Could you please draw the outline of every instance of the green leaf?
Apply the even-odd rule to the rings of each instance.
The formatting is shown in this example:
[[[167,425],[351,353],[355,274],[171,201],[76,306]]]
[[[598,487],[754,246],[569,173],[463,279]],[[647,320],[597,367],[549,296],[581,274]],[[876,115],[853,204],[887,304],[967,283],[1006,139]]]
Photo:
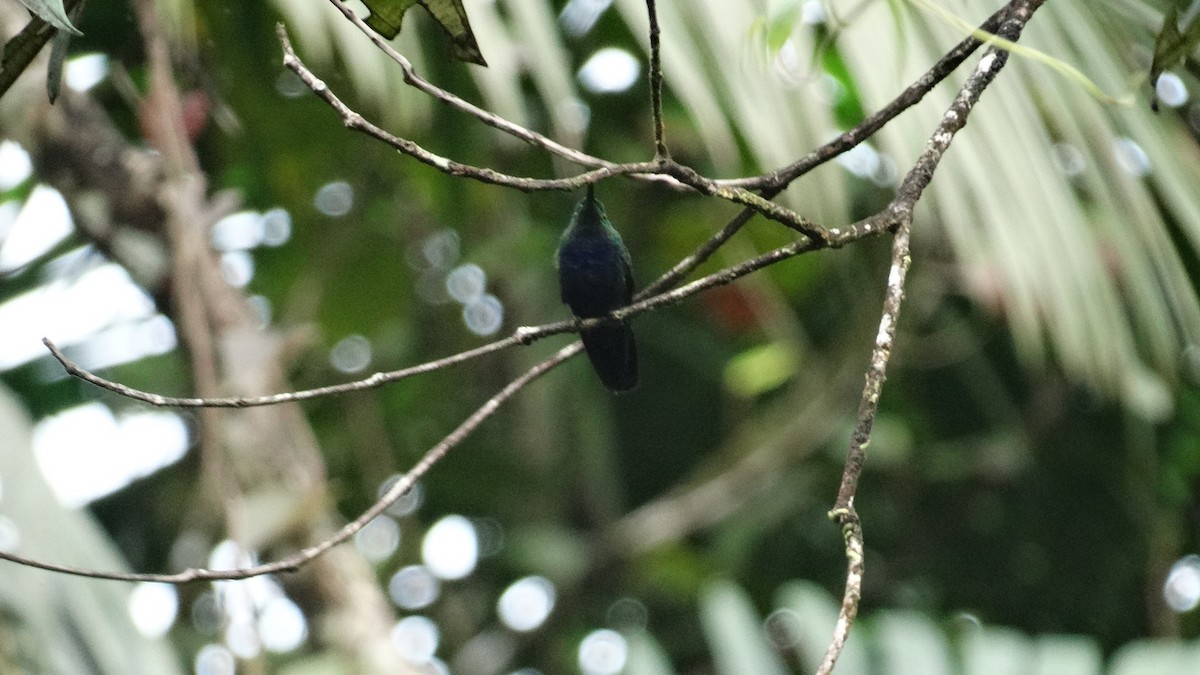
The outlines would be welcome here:
[[[1099,646],[1095,640],[1089,637],[1064,635],[1043,635],[1035,638],[1034,644],[1036,655],[1030,675],[1093,675],[1101,672],[1103,657]]]
[[[629,647],[627,663],[623,671],[624,675],[674,675],[675,672],[663,648],[650,633],[640,630],[626,636]]]
[[[374,30],[386,38],[393,39],[399,32],[404,13],[413,6],[417,4],[418,0],[364,0],[364,4],[368,7],[371,13],[365,22]]]
[[[32,13],[54,27],[71,34],[78,36],[83,34],[71,22],[68,16],[62,0],[21,0],[22,4],[26,6]]]
[[[1142,640],[1125,644],[1112,656],[1108,672],[1112,675],[1182,675],[1195,672],[1196,654],[1200,650],[1195,643],[1187,643],[1174,640]]]
[[[728,387],[740,396],[747,398],[773,390],[786,383],[796,372],[800,362],[795,351],[783,344],[776,342],[750,348],[730,360],[725,370],[725,380]]]
[[[1033,663],[1033,651],[1030,639],[1015,629],[992,626],[982,626],[977,629],[969,631],[961,643],[963,671],[971,675],[1012,675],[1029,673]]]
[[[949,647],[942,631],[925,616],[917,612],[893,610],[878,613],[873,623],[877,642],[877,652],[884,667],[882,671],[893,675],[949,675],[953,670],[950,662]]]
[[[700,594],[700,617],[704,632],[713,655],[716,672],[721,675],[740,675],[746,673],[754,673],[760,675],[782,675],[787,672],[779,657],[768,641],[762,627],[762,620],[755,610],[750,599],[741,587],[731,581],[719,580],[707,585]]]
[[[800,18],[802,6],[798,0],[781,0],[770,5],[766,27],[766,36],[767,46],[773,56],[778,54],[792,33]]]
[[[471,30],[462,0],[364,0],[371,13],[366,22],[371,28],[386,38],[391,39],[398,34],[404,14],[412,7],[418,4],[425,8],[448,34],[452,42],[452,49],[455,57],[463,61],[485,66],[487,65]]]

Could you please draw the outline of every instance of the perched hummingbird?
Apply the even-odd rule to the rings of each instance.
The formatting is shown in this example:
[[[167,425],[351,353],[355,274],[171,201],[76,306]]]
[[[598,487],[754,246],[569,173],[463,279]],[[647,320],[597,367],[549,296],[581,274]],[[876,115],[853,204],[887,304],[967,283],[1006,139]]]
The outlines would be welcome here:
[[[584,319],[603,316],[631,302],[634,284],[631,269],[630,255],[621,238],[608,219],[601,203],[594,198],[593,189],[589,184],[586,196],[578,203],[562,236],[556,255],[562,301],[569,306],[574,316]],[[590,361],[603,384],[614,393],[626,391],[636,386],[638,378],[635,340],[631,327],[625,322],[601,325],[584,331],[581,336]]]

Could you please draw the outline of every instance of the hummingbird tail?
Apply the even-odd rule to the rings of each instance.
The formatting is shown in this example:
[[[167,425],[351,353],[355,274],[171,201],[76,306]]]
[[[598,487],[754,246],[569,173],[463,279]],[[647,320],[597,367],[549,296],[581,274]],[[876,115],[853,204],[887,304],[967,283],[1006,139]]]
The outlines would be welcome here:
[[[635,387],[638,381],[636,346],[632,328],[626,324],[599,326],[583,333],[582,338],[586,351],[595,371],[606,388],[615,393],[627,391]]]

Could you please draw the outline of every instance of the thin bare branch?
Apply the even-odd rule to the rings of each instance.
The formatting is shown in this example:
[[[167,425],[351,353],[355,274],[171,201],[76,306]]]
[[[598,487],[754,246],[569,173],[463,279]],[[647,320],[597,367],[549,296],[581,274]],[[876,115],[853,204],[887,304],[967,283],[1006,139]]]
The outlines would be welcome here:
[[[528,370],[487,401],[431,449],[383,495],[369,508],[356,518],[322,541],[276,561],[231,570],[214,570],[194,568],[171,574],[129,573],[109,572],[45,562],[0,550],[0,558],[28,566],[71,575],[110,580],[139,582],[146,581],[179,584],[197,581],[233,580],[296,570],[349,539],[396,502],[445,455],[460,444],[507,401],[531,382],[582,350],[582,344],[577,340]]]
[[[578,332],[599,325],[623,320],[674,303],[718,285],[726,285],[741,277],[800,254],[826,247],[816,240],[802,239],[726,268],[668,292],[649,295],[604,317],[581,320],[566,320],[534,327],[519,327],[512,335],[488,344],[440,359],[393,371],[376,373],[361,380],[311,389],[253,397],[171,397],[139,390],[101,377],[75,363],[51,339],[43,338],[43,342],[54,358],[60,362],[68,374],[122,396],[158,407],[195,408],[246,408],[309,400],[320,397],[376,388],[399,380],[445,368],[519,344],[526,345],[552,335]],[[862,226],[854,229],[856,238],[860,238],[875,234],[887,228]]]
[[[978,97],[1004,63],[1005,54],[992,50],[983,58],[901,186],[896,199],[886,209],[862,221],[840,229],[824,230],[791,214],[804,228],[805,238],[665,293],[738,231],[754,212],[770,211],[769,199],[807,168],[758,187],[763,193],[755,196],[744,186],[709,180],[680,165],[663,161],[651,167],[702,192],[756,207],[744,209],[722,229],[640,294],[637,302],[606,317],[579,322],[568,321],[517,330],[513,336],[467,352],[392,373],[377,374],[359,382],[256,398],[204,399],[176,399],[140,392],[95,376],[72,363],[47,339],[46,344],[71,374],[108,389],[156,405],[242,407],[303,400],[317,396],[372,387],[464,361],[519,343],[525,344],[552,334],[577,331],[600,323],[624,319],[733,280],[800,253],[842,245],[887,230],[896,232],[893,262],[883,314],[855,432],[837,505],[831,515],[842,525],[849,564],[846,592],[838,628],[821,672],[832,669],[856,614],[862,576],[862,532],[852,503],[895,332],[909,262],[908,241],[913,209],[954,135],[963,125]],[[198,580],[235,579],[296,569],[353,536],[404,494],[444,456],[527,384],[582,350],[578,340],[527,371],[489,400],[432,449],[369,509],[328,538],[281,560],[234,570],[193,569],[166,575],[109,573],[50,564],[0,552],[0,558],[59,572],[116,580],[179,583]],[[914,101],[912,92],[928,90],[979,45],[966,40],[924,77],[872,119],[792,166],[800,168],[807,159],[813,167],[860,142]],[[1043,0],[1010,3],[1017,8],[1003,25],[1015,40],[1029,15]],[[600,169],[569,179],[584,183],[640,168],[646,165],[601,165]],[[309,86],[336,109],[340,104],[318,79],[310,74]],[[369,130],[350,124],[358,115],[344,106],[338,109],[349,127]],[[459,166],[432,155],[423,160],[439,168]],[[569,189],[568,184],[543,182],[533,189]],[[281,30],[285,51],[300,65]],[[342,9],[341,0],[330,0]]]
[[[411,62],[371,28],[342,0],[330,0],[331,4],[381,51],[399,66],[405,83],[423,92],[447,106],[469,115],[481,122],[511,136],[583,167],[615,169],[618,164],[564,145],[539,133],[501,117],[433,84],[419,75]],[[636,176],[642,180],[663,183],[680,190],[682,186],[670,176],[649,173]]]
[[[842,528],[847,559],[847,580],[835,632],[818,671],[820,675],[831,673],[843,648],[857,614],[865,565],[862,527],[854,505],[858,483],[866,458],[866,448],[869,443],[893,346],[902,303],[905,295],[905,282],[911,262],[910,243],[913,209],[931,180],[941,160],[957,133],[966,125],[969,115],[983,93],[1007,62],[1008,52],[993,46],[984,54],[931,135],[924,150],[901,184],[896,198],[887,210],[896,219],[891,264],[880,323],[867,372],[855,428],[852,434],[836,501],[830,515]],[[1044,0],[1021,0],[1011,7],[998,32],[1002,37],[1015,42],[1034,11],[1043,4]]]
[[[276,30],[284,52],[283,64],[300,78],[304,84],[338,113],[346,127],[374,138],[421,162],[452,176],[470,178],[481,182],[509,187],[524,191],[547,190],[575,190],[613,175],[653,171],[657,166],[651,162],[619,165],[611,164],[569,178],[555,179],[542,179],[514,176],[490,169],[459,163],[431,152],[414,142],[394,135],[373,124],[348,106],[320,79],[308,69],[295,53],[285,28],[279,23]]]
[[[521,328],[509,338],[441,359],[399,370],[376,374],[359,381],[300,391],[254,397],[202,398],[169,397],[138,390],[101,378],[72,362],[48,339],[43,340],[51,352],[70,374],[118,394],[156,406],[171,407],[249,407],[303,400],[377,387],[409,377],[454,365],[519,343],[524,344],[549,335],[571,331],[605,319],[594,319],[580,324],[566,321],[535,328]],[[891,103],[860,125],[792,165],[799,175],[863,141],[885,123],[916,102],[958,65],[979,45],[977,40],[967,38]],[[671,287],[706,260],[748,222],[755,211],[747,207],[733,217],[723,228],[638,294],[639,303],[623,311],[621,316],[632,316],[657,305],[654,296]],[[403,68],[410,84],[453,106],[466,109],[473,114],[489,114],[415,76],[411,64],[364,24],[361,28]],[[882,212],[846,228],[829,230],[823,245],[838,247],[860,238],[894,227],[894,213]],[[709,181],[681,167],[672,169],[696,184],[711,189],[733,185],[729,181]],[[286,58],[292,58],[316,82],[321,82],[299,63],[283,28],[278,27]],[[777,183],[764,188],[762,198],[769,199],[782,190],[782,185],[793,178],[780,177]],[[726,272],[719,272],[686,287],[693,292],[706,288]],[[339,0],[331,0],[352,22],[363,23]],[[983,23],[980,28],[990,29],[994,22],[1008,11],[1007,6]],[[527,129],[505,122],[507,130],[518,135]],[[688,293],[677,293],[670,298],[676,302]],[[584,174],[590,181],[597,172]],[[822,245],[809,245],[801,248],[818,248]],[[362,118],[347,109],[349,115]],[[315,89],[325,89],[323,82]]]
[[[660,31],[655,0],[646,0],[647,11],[649,24],[649,43],[650,53],[649,80],[651,95],[651,104],[655,141],[655,160],[664,161],[670,157],[665,141],[665,127],[663,118],[662,103],[663,74],[661,64]]]
[[[294,73],[320,98],[336,111],[347,128],[361,132],[450,176],[470,178],[481,182],[508,187],[527,192],[553,190],[572,191],[616,175],[644,176],[651,174],[668,175],[704,194],[715,196],[751,208],[765,216],[809,237],[825,239],[826,235],[821,227],[789,209],[742,188],[720,186],[689,168],[666,160],[625,164],[613,164],[568,178],[546,179],[514,176],[483,167],[478,167],[457,162],[431,152],[411,140],[396,136],[373,124],[348,106],[308,69],[295,53],[281,23],[276,29],[284,52],[283,64]]]
[[[770,173],[759,176],[716,181],[719,185],[764,191],[764,197],[769,198],[798,178],[867,140],[894,118],[921,101],[927,93],[959,67],[983,43],[974,37],[968,37],[957,44],[924,74],[911,84],[892,101],[859,124],[789,165]],[[986,33],[994,33],[1016,5],[1021,4],[1021,0],[1012,0],[979,25],[979,30]]]

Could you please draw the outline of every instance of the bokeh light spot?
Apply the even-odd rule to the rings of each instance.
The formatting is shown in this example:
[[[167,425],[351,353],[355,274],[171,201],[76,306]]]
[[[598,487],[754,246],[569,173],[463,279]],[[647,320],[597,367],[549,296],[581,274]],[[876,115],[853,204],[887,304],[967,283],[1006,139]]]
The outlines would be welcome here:
[[[156,638],[165,634],[174,624],[178,611],[178,595],[174,586],[161,583],[142,582],[134,586],[128,599],[128,610],[135,627],[147,638]]]
[[[201,634],[207,636],[216,636],[219,631],[222,619],[221,611],[218,606],[215,592],[207,591],[197,597],[193,602],[189,613],[192,627]]]
[[[226,627],[223,640],[225,644],[233,654],[242,659],[249,659],[257,657],[262,651],[263,645],[255,624],[249,617],[231,620]]]
[[[309,92],[308,88],[300,78],[296,74],[289,70],[283,70],[277,76],[275,82],[275,88],[278,93],[285,98],[298,98]]]
[[[280,246],[290,240],[292,229],[292,221],[291,214],[284,208],[273,208],[265,212],[262,216],[262,244],[271,247]]]
[[[253,279],[255,267],[253,258],[245,251],[230,251],[221,255],[220,264],[223,277],[228,284],[235,288],[244,288]]]
[[[292,652],[304,643],[308,636],[307,621],[302,611],[292,600],[281,595],[269,599],[264,605],[259,615],[257,625],[262,644],[267,650],[276,653]]]
[[[222,218],[213,225],[210,236],[213,247],[219,251],[243,251],[256,247],[262,242],[264,235],[264,219],[259,213],[251,211],[242,211]]]
[[[124,487],[134,480],[150,474],[179,460],[186,452],[188,441],[186,426],[177,413],[165,411],[144,411],[116,416],[103,404],[94,402],[72,408],[43,419],[34,427],[33,446],[38,465],[60,501],[66,506],[80,506]]]
[[[78,56],[67,60],[63,69],[63,80],[70,89],[79,92],[86,92],[104,80],[109,72],[109,63],[107,55],[100,53],[92,53]]]
[[[388,586],[389,595],[395,604],[401,608],[413,610],[423,608],[433,603],[440,594],[440,582],[424,565],[410,565],[399,570],[390,578]]]
[[[577,77],[584,88],[593,93],[619,93],[627,90],[637,81],[641,71],[641,64],[631,53],[623,49],[608,46],[598,51],[589,58],[580,69]]]
[[[452,580],[464,578],[474,570],[478,557],[478,543],[475,530],[469,520],[459,515],[450,515],[439,520],[427,531],[422,543],[422,558],[432,574],[442,579]]]
[[[372,345],[366,337],[359,335],[352,335],[344,338],[334,345],[330,353],[330,361],[332,366],[341,373],[357,373],[365,369],[370,365],[372,357]]]
[[[477,265],[468,263],[455,268],[446,277],[446,289],[449,296],[461,303],[466,304],[474,301],[481,297],[486,289],[487,276],[484,270]]]
[[[632,597],[624,597],[613,602],[606,612],[606,618],[608,623],[623,630],[631,631],[644,629],[648,622],[648,611],[644,603]]]
[[[398,621],[392,629],[391,636],[392,642],[404,659],[410,663],[418,665],[430,663],[437,649],[440,637],[438,628],[433,621],[423,616],[410,616]]]
[[[1168,107],[1174,108],[1184,105],[1189,99],[1189,93],[1186,85],[1178,75],[1172,72],[1163,72],[1155,84],[1155,92],[1159,101]]]
[[[501,595],[497,604],[497,612],[502,622],[511,629],[522,632],[531,631],[541,626],[551,613],[556,601],[556,590],[551,582],[541,576],[530,576],[518,580],[509,586]]]
[[[422,243],[420,247],[421,255],[425,266],[436,269],[448,269],[458,260],[460,253],[460,239],[458,233],[452,229],[444,229],[428,236]]]
[[[1142,147],[1135,140],[1126,137],[1115,140],[1114,151],[1118,164],[1130,175],[1136,177],[1144,177],[1150,172],[1151,168],[1150,158]]]
[[[1065,175],[1072,178],[1081,175],[1087,167],[1086,155],[1075,145],[1070,143],[1056,143],[1052,148],[1052,156],[1059,169]]]
[[[1200,555],[1188,555],[1175,562],[1164,581],[1163,592],[1164,599],[1173,610],[1179,613],[1190,612],[1200,605]]]
[[[628,656],[628,646],[626,640],[617,632],[607,629],[599,629],[588,634],[581,643],[578,652],[578,664],[585,675],[616,675],[623,670]]]
[[[198,651],[193,664],[195,675],[236,675],[236,658],[227,648],[218,644],[207,644]]]
[[[423,489],[420,483],[414,483],[402,496],[386,509],[386,513],[397,518],[409,515],[419,507],[423,500]],[[382,498],[403,477],[399,474],[394,474],[382,482],[377,493],[377,498]]]
[[[398,523],[387,515],[381,515],[368,522],[354,537],[355,546],[365,559],[373,563],[377,563],[387,559],[398,549],[401,539],[401,533]]]
[[[486,336],[495,334],[503,324],[504,314],[503,304],[494,295],[486,294],[468,303],[463,309],[463,320],[468,329],[477,335]]]
[[[323,185],[316,193],[314,199],[314,207],[324,215],[332,217],[341,217],[350,212],[354,205],[354,192],[350,184],[344,181],[336,181]]]
[[[773,645],[780,650],[787,650],[796,645],[801,635],[801,625],[798,616],[795,611],[788,609],[777,609],[767,616],[764,622],[765,633]]]
[[[32,174],[32,161],[27,151],[19,144],[10,140],[0,141],[0,190],[10,190],[24,183]]]

